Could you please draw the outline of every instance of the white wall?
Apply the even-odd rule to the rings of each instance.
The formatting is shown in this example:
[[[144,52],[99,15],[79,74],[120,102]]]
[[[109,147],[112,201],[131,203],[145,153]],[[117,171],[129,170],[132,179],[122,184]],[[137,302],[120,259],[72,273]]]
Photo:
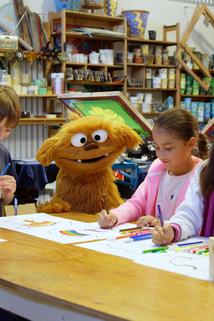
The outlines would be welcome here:
[[[181,34],[185,31],[194,11],[196,5],[182,2],[184,1],[174,0],[118,0],[118,15],[122,10],[137,9],[144,9],[150,11],[148,22],[147,31],[152,29],[157,30],[157,38],[162,39],[162,26],[165,25],[175,24],[176,22],[180,22],[181,26]],[[208,51],[210,54],[214,52],[214,44],[212,40],[214,36],[214,28],[210,26],[208,28],[204,26],[202,18],[199,22],[195,27],[190,38],[189,44],[194,46],[199,49],[203,51]],[[24,0],[24,4],[29,6],[31,10],[35,11],[39,13],[43,13],[45,18],[47,18],[48,11],[55,11],[55,0]],[[0,0],[1,5],[2,5],[10,1],[8,0]],[[209,6],[210,10],[214,13],[214,6]],[[147,33],[144,35],[147,36]]]

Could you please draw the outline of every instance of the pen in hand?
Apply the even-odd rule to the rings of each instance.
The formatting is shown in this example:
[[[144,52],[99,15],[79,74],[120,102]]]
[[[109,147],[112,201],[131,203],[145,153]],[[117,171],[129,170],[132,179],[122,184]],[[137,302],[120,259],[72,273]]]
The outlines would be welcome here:
[[[0,174],[0,176],[2,176],[6,174],[8,169],[9,169],[9,168],[11,164],[12,163],[8,163],[3,169]]]
[[[162,228],[164,224],[163,215],[162,213],[160,204],[157,204],[158,213],[158,217],[160,221],[161,226]]]

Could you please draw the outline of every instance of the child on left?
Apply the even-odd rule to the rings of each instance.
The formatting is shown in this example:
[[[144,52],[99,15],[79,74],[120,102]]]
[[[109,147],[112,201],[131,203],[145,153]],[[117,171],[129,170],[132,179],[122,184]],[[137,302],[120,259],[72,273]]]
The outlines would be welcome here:
[[[16,127],[20,119],[21,110],[20,109],[20,102],[19,98],[13,89],[7,86],[0,86],[0,141],[5,140],[12,133],[12,129]],[[11,175],[7,175],[7,172],[10,172],[12,161],[9,153],[5,146],[0,142],[0,173],[2,173],[0,177],[0,185],[1,197],[3,204],[9,204],[12,202],[16,188],[16,182],[15,178]]]

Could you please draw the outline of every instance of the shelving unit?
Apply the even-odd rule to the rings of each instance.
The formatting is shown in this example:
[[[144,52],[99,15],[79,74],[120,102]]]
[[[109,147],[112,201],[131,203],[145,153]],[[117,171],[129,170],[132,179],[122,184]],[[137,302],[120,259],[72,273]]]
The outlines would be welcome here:
[[[181,106],[186,109],[192,112],[192,113],[198,120],[202,129],[206,125],[208,121],[214,117],[214,70],[209,68],[209,72],[212,77],[210,81],[210,87],[207,92],[202,88],[200,86],[195,80],[182,69],[181,68],[180,79],[181,95],[180,93],[181,101]],[[202,79],[202,72],[198,69],[192,69],[197,76]]]
[[[33,94],[19,94],[21,105],[21,110],[26,112],[26,117],[20,119],[19,125],[13,130],[10,136],[4,143],[9,150],[13,159],[30,159],[34,158],[38,149],[46,138],[53,134],[53,129],[59,128],[66,120],[65,106],[57,99],[57,95],[50,93],[50,87],[48,87],[48,94],[43,95]],[[46,60],[35,60],[31,63],[24,59],[20,61],[12,60],[8,69],[11,75],[12,85],[15,90],[19,90],[21,92],[24,88],[27,92],[33,82],[37,79],[47,78]],[[23,74],[29,75],[29,82],[23,82]],[[4,58],[4,53],[2,53],[2,58]],[[49,116],[48,118],[48,114],[56,114]],[[57,102],[57,107],[55,106]]]
[[[127,96],[138,95],[145,96],[146,93],[152,93],[152,102],[150,102],[151,106],[156,100],[160,104],[164,102],[169,96],[173,97],[173,106],[178,108],[180,104],[180,84],[179,67],[175,60],[172,64],[170,60],[166,63],[158,63],[155,60],[155,54],[157,47],[160,50],[172,50],[176,51],[179,41],[179,24],[172,26],[163,26],[163,40],[151,40],[132,37],[127,37],[126,41],[127,43],[126,47],[128,51],[127,58],[127,78],[125,84],[125,92]],[[160,84],[161,85],[153,87],[153,75],[158,74],[158,72],[164,70],[168,78],[169,70],[174,70],[175,79],[174,86],[170,85],[167,79],[164,85]],[[176,41],[167,41],[167,33],[172,31],[176,32]],[[144,112],[141,110],[143,115],[150,118],[152,115],[157,116],[158,112],[151,107],[151,111],[149,112]],[[140,58],[142,62],[134,62],[135,58],[135,50],[141,51],[141,55]],[[149,82],[146,81],[146,74],[148,70],[152,75]],[[130,61],[129,52],[133,54],[133,61]],[[132,85],[138,81],[140,85],[136,86]],[[150,57],[153,59],[152,64]],[[145,54],[145,47],[147,51]],[[170,54],[172,56],[171,51]]]
[[[121,91],[124,91],[127,68],[125,63],[116,64],[116,57],[117,53],[121,53],[125,62],[126,60],[126,24],[124,18],[120,17],[111,17],[88,13],[63,10],[58,13],[50,13],[49,17],[51,34],[53,46],[60,48],[65,59],[65,61],[53,64],[52,68],[54,72],[71,73],[71,77],[65,77],[71,80],[66,80],[67,88],[69,90],[75,90],[77,85],[81,85],[83,90],[104,90],[109,91],[116,87]],[[78,61],[76,62],[71,61],[71,50],[67,48],[72,48],[72,55],[74,52],[87,56],[93,51],[98,52],[101,50],[109,49],[113,50],[113,64],[107,64],[100,62],[96,64],[90,63],[88,57],[87,62]],[[85,79],[78,80],[78,71],[88,74],[83,78]],[[93,79],[88,79],[89,71],[91,74]],[[99,81],[96,77],[100,77]]]

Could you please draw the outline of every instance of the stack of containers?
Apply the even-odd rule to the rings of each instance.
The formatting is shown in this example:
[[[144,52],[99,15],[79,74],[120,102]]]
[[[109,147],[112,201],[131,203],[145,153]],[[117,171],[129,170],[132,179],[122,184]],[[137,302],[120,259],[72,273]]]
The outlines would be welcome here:
[[[206,122],[210,119],[214,117],[214,99],[213,99],[209,102],[204,102],[206,103],[199,101],[192,101],[192,99],[187,97],[188,98],[184,98],[184,99],[181,103],[182,108],[189,110],[199,122]]]
[[[51,73],[51,83],[52,91],[53,93],[58,95],[64,93],[65,89],[64,82],[64,73]]]
[[[165,68],[163,68],[159,70],[160,77],[161,81],[160,86],[162,89],[166,89],[168,84],[167,69]]]
[[[190,75],[186,75],[186,89],[185,94],[188,95],[192,95],[192,83],[193,79]]]
[[[169,68],[168,73],[168,88],[171,89],[175,88],[176,71],[176,69],[174,68]]]
[[[186,90],[186,74],[185,73],[181,73],[180,78],[180,85],[181,95],[184,95]]]
[[[162,63],[162,46],[156,46],[155,51],[155,64],[157,65],[161,65]]]
[[[145,113],[151,113],[152,111],[152,93],[145,93],[144,102],[142,104],[142,112]]]
[[[150,68],[146,68],[145,81],[145,87],[150,89],[152,86],[152,69]]]

